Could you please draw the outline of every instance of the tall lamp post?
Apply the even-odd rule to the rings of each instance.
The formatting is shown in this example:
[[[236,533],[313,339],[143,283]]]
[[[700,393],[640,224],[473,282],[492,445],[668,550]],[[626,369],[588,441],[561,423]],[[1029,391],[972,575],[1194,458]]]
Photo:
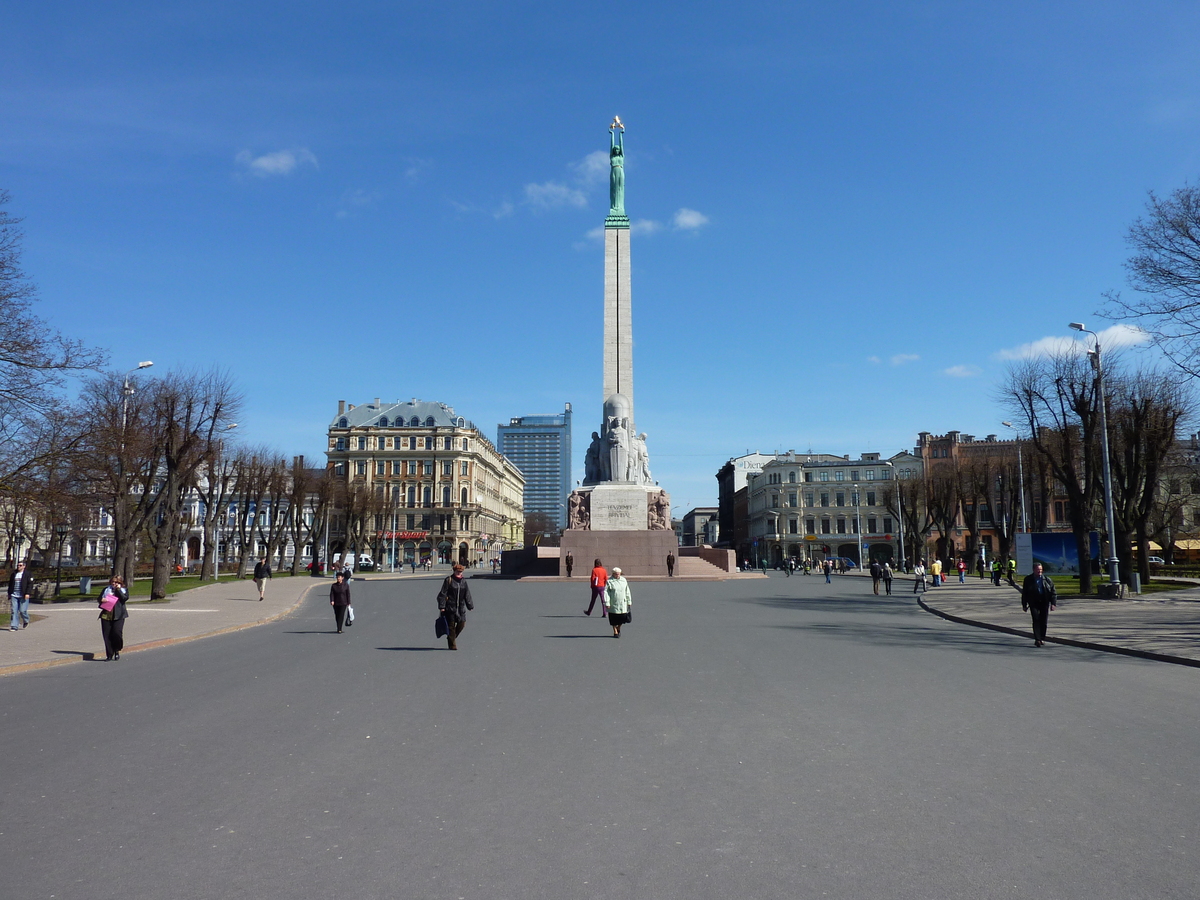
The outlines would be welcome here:
[[[1095,349],[1088,354],[1093,364],[1096,373],[1100,412],[1101,440],[1106,527],[1108,533],[1109,551],[1108,563],[1109,571],[1109,584],[1114,586],[1119,584],[1119,562],[1116,556],[1109,444],[1106,414],[1106,403],[1100,342],[1097,334],[1085,328],[1082,323],[1072,322],[1068,326],[1074,330],[1092,335],[1095,340]]]
[[[1026,511],[1025,484],[1023,474],[1023,448],[1020,436],[1011,422],[1003,421],[1001,424],[1013,430],[1016,437],[1018,449],[1018,457],[1019,499],[1021,511],[1021,528],[1022,532],[1028,533]]]
[[[864,570],[863,564],[862,549],[860,505],[860,498],[859,485],[854,482],[853,487],[854,494],[853,497],[855,508],[855,528],[857,543],[857,562],[860,571]]]

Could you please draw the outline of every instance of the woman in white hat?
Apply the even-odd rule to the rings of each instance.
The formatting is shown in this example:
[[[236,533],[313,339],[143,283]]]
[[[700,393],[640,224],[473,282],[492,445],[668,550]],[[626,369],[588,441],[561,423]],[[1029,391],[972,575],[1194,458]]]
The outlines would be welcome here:
[[[619,567],[613,567],[611,575],[607,582],[606,589],[608,604],[608,617],[614,631],[614,637],[619,638],[622,625],[631,622],[631,598],[629,586]]]

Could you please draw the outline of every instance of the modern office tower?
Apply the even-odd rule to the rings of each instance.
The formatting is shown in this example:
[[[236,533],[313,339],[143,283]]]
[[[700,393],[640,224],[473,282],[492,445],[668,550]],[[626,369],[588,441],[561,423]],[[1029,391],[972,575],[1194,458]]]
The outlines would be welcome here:
[[[571,404],[567,403],[561,414],[513,417],[507,425],[498,425],[497,447],[525,476],[524,501],[525,514],[540,513],[545,515],[556,531],[566,528],[566,502],[572,488],[571,459]],[[526,541],[532,541],[533,536],[529,535]]]

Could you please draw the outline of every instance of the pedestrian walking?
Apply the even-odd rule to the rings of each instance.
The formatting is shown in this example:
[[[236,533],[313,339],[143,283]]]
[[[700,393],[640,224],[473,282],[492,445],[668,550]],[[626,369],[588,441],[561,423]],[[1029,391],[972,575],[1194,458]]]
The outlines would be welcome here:
[[[126,606],[128,595],[122,576],[114,574],[110,579],[99,600],[100,613],[99,617],[106,656],[106,661],[119,660],[121,651],[124,645],[123,632],[125,621],[128,617]]]
[[[914,578],[914,585],[913,594],[917,593],[919,589],[924,592],[928,592],[928,585],[926,579],[926,570],[922,561],[918,560],[913,570]]]
[[[787,577],[791,578],[792,570],[792,562],[790,558],[784,561],[784,569]]]
[[[569,550],[565,558],[565,565],[567,577],[571,578],[574,562],[572,553]]]
[[[957,562],[957,566],[959,577],[959,584],[966,584],[966,563],[964,559],[960,557]]]
[[[1046,635],[1049,612],[1056,609],[1056,589],[1051,579],[1043,575],[1043,565],[1035,562],[1033,573],[1024,579],[1022,590],[1022,609],[1031,613],[1035,647],[1043,646]]]
[[[993,560],[991,565],[992,573],[992,582],[994,586],[1000,586],[1001,580],[1001,566],[999,560]]]
[[[622,625],[631,623],[631,596],[629,586],[619,567],[614,567],[611,576],[607,581],[606,590],[608,605],[608,620],[614,631],[614,637],[619,639]]]
[[[439,611],[446,617],[448,650],[457,650],[456,640],[465,627],[466,610],[473,610],[474,606],[469,586],[463,576],[464,567],[456,563],[452,568],[452,574],[446,577],[437,598]]]
[[[984,561],[982,557],[977,559],[976,567],[979,580],[983,580],[985,576],[985,566]]]
[[[890,596],[892,592],[892,585],[894,574],[889,562],[885,561],[882,566],[882,578],[885,588],[886,595]]]
[[[1007,561],[1007,579],[1010,585],[1011,586],[1015,587],[1015,579],[1017,568],[1017,561],[1013,558],[1009,558]]]
[[[596,558],[594,562],[590,580],[591,592],[591,601],[584,613],[589,617],[598,598],[601,604],[602,615],[607,615],[607,608],[605,598],[605,592],[608,575],[600,559]]]
[[[330,602],[334,611],[336,626],[336,633],[342,634],[347,610],[351,603],[350,588],[343,571],[338,570],[335,576],[335,583],[331,585],[330,594]]]
[[[30,622],[29,607],[33,585],[32,572],[25,561],[19,561],[10,576],[8,584],[8,594],[10,601],[11,616],[10,621],[10,631],[16,631],[27,626]]]
[[[827,584],[831,584],[832,563],[829,559],[825,559],[823,563],[823,570]]]
[[[674,554],[669,552],[666,559],[667,570],[669,577],[673,577],[673,574],[676,560]]]
[[[870,574],[872,579],[873,591],[875,595],[879,595],[879,589],[883,574],[882,567],[877,559],[870,564]]]
[[[935,558],[931,563],[929,567],[929,573],[934,587],[940,586],[941,582],[942,564],[941,559]]]
[[[255,565],[253,578],[256,586],[258,588],[260,601],[264,600],[266,580],[273,578],[272,571],[268,563],[266,556],[262,556]]]

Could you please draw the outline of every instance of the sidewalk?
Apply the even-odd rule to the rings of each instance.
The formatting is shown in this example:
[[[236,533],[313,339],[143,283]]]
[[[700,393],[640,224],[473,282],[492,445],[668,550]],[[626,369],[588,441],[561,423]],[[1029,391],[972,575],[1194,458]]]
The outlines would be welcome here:
[[[1200,586],[1188,589],[1143,595],[1145,599],[1103,600],[1092,597],[1061,597],[1056,610],[1050,614],[1047,642],[1200,667]],[[915,596],[926,611],[955,622],[1012,634],[1033,641],[1030,615],[1022,611],[1019,591],[1005,583],[998,587],[971,577],[964,586],[954,578],[948,583]],[[898,580],[893,594],[899,596],[911,590],[912,579]]]
[[[252,579],[226,581],[185,591],[167,602],[130,601],[124,635],[126,644],[121,656],[138,651],[243,629],[278,619],[296,608],[310,589],[328,590],[331,579],[296,576],[268,580],[265,600],[260,601]],[[0,676],[58,664],[104,658],[104,649],[98,621],[97,597],[78,602],[30,605],[31,625],[17,632],[9,631],[6,617],[0,635]]]

